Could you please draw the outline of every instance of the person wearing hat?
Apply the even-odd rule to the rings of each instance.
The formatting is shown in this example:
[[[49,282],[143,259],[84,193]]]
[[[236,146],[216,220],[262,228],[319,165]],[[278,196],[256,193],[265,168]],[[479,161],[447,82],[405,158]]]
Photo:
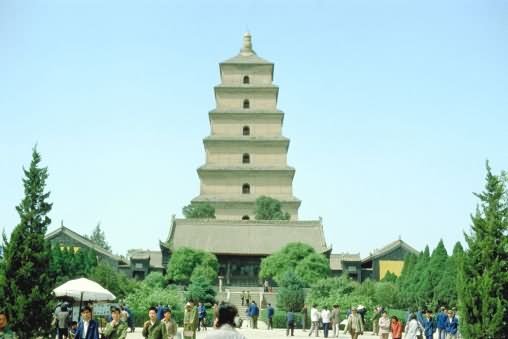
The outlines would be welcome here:
[[[144,338],[153,339],[162,339],[162,332],[161,321],[157,319],[157,309],[154,307],[150,307],[148,312],[149,316],[149,320],[145,322],[143,327],[142,334]]]
[[[438,334],[438,339],[445,339],[446,335],[446,330],[445,332],[447,316],[447,311],[446,307],[442,306],[439,313],[437,314],[436,319]]]
[[[184,315],[184,322],[183,335],[185,339],[196,339],[196,331],[198,320],[198,315],[197,310],[194,304],[193,300],[189,300],[185,306]]]
[[[111,314],[112,319],[111,322],[108,322],[105,329],[103,333],[108,339],[125,339],[127,335],[128,326],[126,322],[121,319],[121,309],[118,307],[112,307]]]
[[[163,309],[164,317],[161,322],[162,323],[161,328],[162,326],[162,338],[165,339],[172,339],[176,336],[177,332],[177,324],[173,318],[172,317],[172,313],[171,308],[167,307]]]
[[[346,327],[345,328],[344,332],[345,334],[350,333],[352,339],[357,339],[359,335],[362,335],[364,330],[361,316],[358,314],[357,309],[356,307],[353,307],[351,313],[348,318]]]

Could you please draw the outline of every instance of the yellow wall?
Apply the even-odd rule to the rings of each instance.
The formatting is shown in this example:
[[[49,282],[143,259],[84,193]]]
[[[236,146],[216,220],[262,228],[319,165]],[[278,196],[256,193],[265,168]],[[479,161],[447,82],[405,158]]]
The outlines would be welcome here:
[[[398,276],[400,276],[400,275],[404,262],[399,260],[380,260],[379,263],[379,278],[380,280],[384,278],[384,277],[388,270]]]

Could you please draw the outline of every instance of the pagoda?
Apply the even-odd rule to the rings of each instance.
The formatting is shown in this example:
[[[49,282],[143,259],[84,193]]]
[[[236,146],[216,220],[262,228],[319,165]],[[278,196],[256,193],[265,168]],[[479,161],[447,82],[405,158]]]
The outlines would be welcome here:
[[[253,284],[257,282],[260,260],[291,242],[301,242],[309,244],[319,253],[329,254],[331,250],[325,242],[321,220],[298,221],[298,211],[301,201],[293,195],[292,185],[295,169],[287,165],[288,139],[282,135],[284,114],[277,106],[279,87],[273,84],[274,64],[257,56],[252,47],[252,36],[247,32],[243,37],[243,45],[238,55],[219,64],[221,83],[214,88],[216,107],[209,112],[210,135],[203,139],[207,161],[197,170],[200,181],[200,194],[192,200],[192,204],[207,203],[215,208],[215,219],[173,219],[167,241],[160,243],[165,264],[173,251],[182,247],[189,247],[213,252],[220,261],[220,275],[225,276],[225,284]],[[261,196],[269,196],[281,202],[283,211],[290,213],[290,220],[254,220],[256,198]]]

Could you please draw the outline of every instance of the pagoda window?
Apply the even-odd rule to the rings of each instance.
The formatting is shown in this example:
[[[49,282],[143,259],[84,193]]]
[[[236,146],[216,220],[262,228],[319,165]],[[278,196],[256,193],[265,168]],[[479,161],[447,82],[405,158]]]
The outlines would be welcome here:
[[[249,109],[250,107],[250,103],[248,99],[245,99],[243,102],[243,108],[245,109]]]
[[[242,189],[242,194],[250,194],[250,185],[248,183],[244,183],[246,184],[243,184]]]
[[[242,218],[242,220],[250,220],[250,217],[248,215],[244,215]]]
[[[251,163],[250,162],[250,155],[248,153],[244,153],[242,157],[242,163],[247,164]]]
[[[250,134],[250,127],[248,126],[244,126],[243,129],[243,135],[245,136],[249,136]]]
[[[243,84],[250,84],[250,80],[249,76],[244,76],[243,79]]]

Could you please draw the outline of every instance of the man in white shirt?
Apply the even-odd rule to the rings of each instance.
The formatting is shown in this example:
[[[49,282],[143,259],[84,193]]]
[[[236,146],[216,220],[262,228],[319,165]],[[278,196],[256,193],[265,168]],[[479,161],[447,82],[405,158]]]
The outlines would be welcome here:
[[[317,338],[319,335],[319,323],[320,315],[316,304],[313,304],[310,315],[311,319],[311,329],[309,333],[309,336],[311,336],[313,332],[314,330]]]

